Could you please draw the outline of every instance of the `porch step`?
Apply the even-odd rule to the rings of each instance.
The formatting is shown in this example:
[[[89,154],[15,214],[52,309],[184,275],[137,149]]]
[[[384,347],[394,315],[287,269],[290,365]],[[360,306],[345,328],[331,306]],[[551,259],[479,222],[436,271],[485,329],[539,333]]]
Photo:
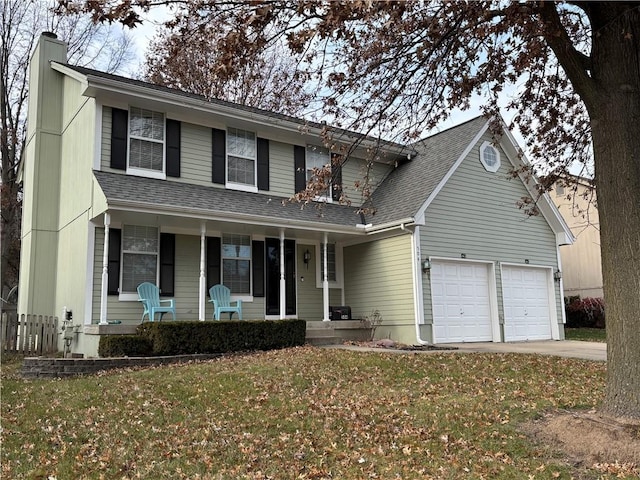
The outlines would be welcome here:
[[[369,339],[371,330],[365,327],[361,321],[357,320],[349,321],[337,321],[323,322],[321,321],[307,322],[306,337],[307,343],[314,345],[330,345],[339,344],[345,341],[365,341]]]

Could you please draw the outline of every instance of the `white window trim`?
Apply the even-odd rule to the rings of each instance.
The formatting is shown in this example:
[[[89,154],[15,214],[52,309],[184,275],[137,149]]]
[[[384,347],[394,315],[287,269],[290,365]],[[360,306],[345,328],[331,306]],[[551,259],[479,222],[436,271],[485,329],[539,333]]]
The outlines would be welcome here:
[[[336,242],[328,242],[330,243],[334,243],[336,251],[335,259],[336,265],[336,281],[328,281],[329,288],[342,288],[344,282],[343,267],[343,246]],[[322,271],[321,262],[323,261],[324,243],[320,242],[314,242],[316,249],[317,255],[315,255],[316,275],[316,288],[323,288],[323,282],[324,280],[321,275],[321,269]]]
[[[225,139],[226,144],[225,147],[225,187],[230,189],[255,193],[258,193],[257,180],[257,136],[257,132],[241,128],[231,127],[227,127]],[[229,147],[229,129],[231,129],[254,133],[254,147],[255,156],[251,157],[244,155],[230,154]],[[229,156],[250,160],[254,162],[253,177],[253,185],[249,185],[235,182],[229,180]]]
[[[328,164],[332,173],[333,173],[332,159],[331,152],[325,147],[311,144],[307,144],[305,148],[305,179],[308,185],[309,181],[308,174],[311,168],[314,168],[315,166],[310,168],[308,164],[308,152],[310,147],[322,149],[327,150],[329,158]],[[315,196],[313,200],[317,202],[333,203],[333,183],[334,182],[330,181],[328,187],[328,194]]]
[[[139,226],[135,224],[122,224],[120,227],[122,233],[121,237],[120,252],[120,275],[118,289],[119,289],[119,293],[118,297],[119,301],[138,301],[139,297],[137,292],[122,292],[122,287],[124,268],[124,229],[126,225]],[[160,228],[153,226],[151,227],[157,228],[157,241],[158,249],[156,253],[156,276],[155,285],[159,285],[160,263]]]
[[[165,112],[154,111],[157,113],[162,113],[164,119],[163,122],[163,140],[161,141],[145,137],[131,135],[131,115],[131,105],[128,110],[127,139],[127,160],[126,173],[132,175],[140,176],[159,179],[166,179],[166,125],[167,117]],[[130,161],[131,139],[135,139],[162,144],[162,171],[130,166]],[[140,108],[140,110],[150,110],[139,107],[132,107],[135,108]]]
[[[253,243],[252,245],[253,239],[251,235],[239,234],[228,232],[224,232],[221,236],[220,252],[221,272],[220,270],[221,278],[221,282],[224,286],[224,259],[235,260],[249,260],[249,292],[245,293],[231,293],[231,301],[235,301],[239,299],[243,301],[253,301]],[[249,243],[250,253],[249,257],[225,257],[223,253],[224,251],[224,234],[231,235],[249,236]]]
[[[480,161],[486,171],[493,173],[497,172],[501,165],[500,153],[499,149],[490,142],[485,140],[480,147]],[[485,161],[484,156],[485,151],[487,148],[491,148],[495,151],[496,155],[496,164],[492,166],[488,165]]]

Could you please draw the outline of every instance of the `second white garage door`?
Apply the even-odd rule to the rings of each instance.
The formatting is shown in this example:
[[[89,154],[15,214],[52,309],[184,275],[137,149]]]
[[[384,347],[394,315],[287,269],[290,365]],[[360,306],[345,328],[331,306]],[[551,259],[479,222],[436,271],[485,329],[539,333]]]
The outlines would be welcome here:
[[[550,270],[545,268],[510,266],[502,266],[502,277],[504,312],[504,327],[505,341],[544,340],[552,338],[550,311],[549,284]]]
[[[431,271],[431,281],[434,334],[434,342],[439,343],[492,341],[489,287],[489,270],[487,264],[470,262],[438,261],[433,260]]]

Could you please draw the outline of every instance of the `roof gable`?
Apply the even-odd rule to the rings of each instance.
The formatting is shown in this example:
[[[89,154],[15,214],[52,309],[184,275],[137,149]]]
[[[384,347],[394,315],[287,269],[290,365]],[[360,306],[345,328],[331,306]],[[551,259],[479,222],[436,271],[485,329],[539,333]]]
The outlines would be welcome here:
[[[411,161],[403,163],[390,173],[372,195],[371,206],[377,211],[372,219],[377,224],[416,216],[426,199],[435,195],[455,168],[457,162],[461,162],[465,155],[468,148],[475,143],[474,139],[486,131],[487,120],[483,117],[478,117],[434,135],[412,145],[418,154]]]

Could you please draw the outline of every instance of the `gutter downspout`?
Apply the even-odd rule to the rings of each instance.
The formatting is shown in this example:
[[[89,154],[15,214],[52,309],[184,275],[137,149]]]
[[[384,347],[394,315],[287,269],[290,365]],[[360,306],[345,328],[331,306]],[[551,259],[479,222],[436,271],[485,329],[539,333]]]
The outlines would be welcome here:
[[[419,345],[429,345],[429,342],[422,339],[420,335],[420,325],[423,323],[424,317],[423,286],[421,264],[420,239],[420,227],[416,225],[411,233],[412,268],[414,292],[414,314],[416,334],[416,339]],[[402,225],[402,229],[404,230],[404,225]]]

